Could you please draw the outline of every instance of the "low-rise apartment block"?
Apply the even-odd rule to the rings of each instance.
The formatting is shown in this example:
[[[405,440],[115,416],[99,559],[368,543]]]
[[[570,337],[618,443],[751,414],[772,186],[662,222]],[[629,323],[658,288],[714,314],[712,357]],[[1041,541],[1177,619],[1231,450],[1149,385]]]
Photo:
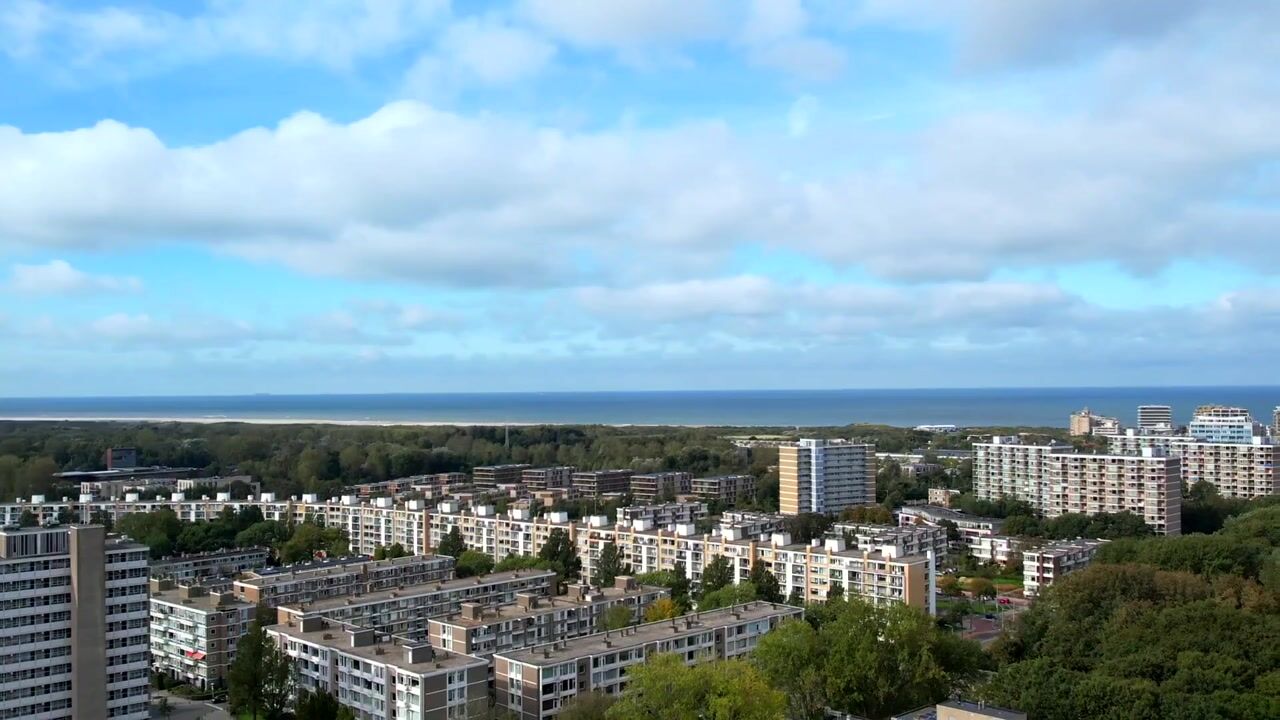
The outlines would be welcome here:
[[[394,587],[447,580],[453,577],[455,560],[449,556],[426,555],[411,555],[387,560],[373,560],[363,557],[341,558],[252,571],[234,582],[234,593],[237,599],[256,605],[276,606],[367,593]]]
[[[198,584],[178,585],[171,580],[152,579],[150,586],[150,648],[153,670],[175,680],[203,689],[219,689],[225,687],[229,668],[234,659],[237,642],[247,631],[256,608],[253,604],[236,600],[231,593],[209,592]]]
[[[1180,438],[1174,443],[1172,452],[1181,458],[1183,480],[1188,487],[1204,481],[1214,486],[1223,497],[1246,499],[1280,494],[1280,473],[1277,469],[1277,447],[1269,437],[1256,436],[1248,443],[1215,443]]]
[[[727,535],[735,532],[739,538],[757,538],[763,535],[768,535],[781,530],[785,528],[786,518],[780,514],[749,511],[731,510],[722,514],[720,518],[721,533]]]
[[[1029,598],[1033,597],[1062,577],[1085,567],[1091,563],[1099,548],[1104,544],[1104,540],[1079,539],[1075,540],[1053,542],[1037,548],[1023,550],[1024,578],[1024,595]]]
[[[102,525],[74,525],[54,528],[27,528],[0,531],[0,680],[0,717],[39,720],[82,718],[113,718],[143,720],[150,717],[148,632],[148,547],[108,535]]]
[[[291,621],[269,627],[267,633],[294,664],[298,690],[330,694],[359,718],[370,720],[467,720],[486,717],[488,706],[488,662],[483,659],[437,649],[426,643],[387,637],[371,629],[337,627],[319,617],[298,622]]]
[[[523,472],[532,468],[527,464],[504,464],[502,465],[484,466],[474,467],[472,474],[472,481],[477,487],[489,489],[493,489],[500,485],[509,485],[522,483]]]
[[[1015,437],[994,437],[991,443],[975,443],[974,490],[978,498],[992,500],[1007,497],[1023,501],[1048,518],[1068,513],[1088,514],[1130,512],[1140,516],[1156,533],[1174,535],[1180,534],[1182,465],[1180,459],[1153,449],[1144,449],[1141,455],[1103,455],[1072,452],[1069,446],[1023,444]]]
[[[746,474],[725,475],[694,478],[691,483],[691,492],[700,499],[728,504],[734,504],[754,498],[756,490],[756,479],[754,475]]]
[[[512,714],[519,720],[540,720],[557,716],[563,706],[578,694],[595,691],[617,696],[626,689],[628,668],[643,663],[654,654],[671,653],[679,655],[689,665],[712,660],[734,658],[750,653],[762,637],[787,619],[802,617],[802,608],[758,602],[746,604],[579,638],[536,647],[500,653],[494,656],[495,689],[498,707]]]
[[[635,472],[627,469],[614,469],[612,470],[578,471],[571,476],[572,487],[584,497],[598,498],[605,495],[617,493],[627,493],[630,489],[630,481]]]
[[[621,524],[630,524],[638,520],[646,521],[656,526],[665,526],[680,523],[693,523],[708,517],[709,509],[705,503],[681,502],[674,502],[656,505],[639,505],[617,508],[616,513],[617,522]]]
[[[658,472],[633,475],[630,481],[630,490],[635,500],[640,503],[650,503],[673,500],[680,495],[688,495],[691,491],[691,474],[686,472]]]
[[[524,470],[521,476],[522,481],[530,491],[544,491],[570,488],[572,484],[572,477],[576,470],[574,466],[556,466],[540,468],[529,468]]]
[[[428,631],[428,619],[460,612],[463,603],[498,605],[514,603],[518,594],[525,593],[548,595],[554,592],[555,572],[541,570],[519,570],[469,578],[401,587],[346,597],[336,597],[281,606],[276,610],[279,623],[298,622],[311,618],[320,618],[354,627],[374,629],[381,633],[413,638],[426,638]]]
[[[890,720],[1027,720],[1028,715],[1022,712],[999,707],[980,702],[971,702],[960,700],[947,700],[936,704],[900,715],[895,716]]]
[[[270,558],[270,549],[261,547],[251,547],[173,556],[153,561],[150,566],[150,573],[152,578],[167,578],[179,581],[188,581],[211,577],[232,576],[266,566]]]
[[[584,584],[570,585],[566,596],[549,596],[533,593],[517,593],[515,604],[490,606],[474,603],[462,603],[459,613],[429,620],[429,639],[432,645],[450,651],[490,658],[493,654],[570,639],[603,631],[602,620],[609,609],[621,605],[631,609],[633,623],[643,620],[644,608],[658,599],[670,595],[666,589],[639,585],[630,577],[617,577],[614,586],[601,588]]]
[[[898,557],[917,555],[924,555],[932,551],[937,558],[943,558],[948,554],[949,546],[946,528],[924,524],[918,525],[886,525],[840,522],[832,525],[831,534],[841,536],[846,542],[849,548],[855,550],[872,550],[879,551],[886,547],[892,547]]]
[[[927,500],[928,504],[946,508],[951,508],[953,500],[961,494],[959,490],[944,488],[929,488],[927,492]]]

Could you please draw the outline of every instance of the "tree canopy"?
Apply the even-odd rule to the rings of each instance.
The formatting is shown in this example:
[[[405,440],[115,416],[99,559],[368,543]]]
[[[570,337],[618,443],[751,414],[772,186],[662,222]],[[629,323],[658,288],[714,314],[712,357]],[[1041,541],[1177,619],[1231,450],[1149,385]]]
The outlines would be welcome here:
[[[628,669],[628,685],[622,695],[608,710],[605,716],[608,720],[780,720],[785,709],[785,699],[754,666],[742,660],[707,662],[688,667],[679,656],[664,653]]]

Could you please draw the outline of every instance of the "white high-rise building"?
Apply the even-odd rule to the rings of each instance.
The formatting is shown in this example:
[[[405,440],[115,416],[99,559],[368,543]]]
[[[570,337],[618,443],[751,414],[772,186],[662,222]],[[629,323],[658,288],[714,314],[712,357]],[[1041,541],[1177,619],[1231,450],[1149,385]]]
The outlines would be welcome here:
[[[821,513],[837,513],[846,508],[875,503],[875,454],[873,445],[856,443],[844,440],[801,439],[797,443],[779,446],[780,511],[787,516],[808,512]]]
[[[1251,443],[1254,436],[1262,435],[1262,428],[1252,417],[1248,410],[1242,408],[1219,406],[1200,406],[1196,411],[1188,427],[1188,435],[1203,441],[1219,443]]]
[[[1173,418],[1171,405],[1140,405],[1137,409],[1137,427],[1140,434],[1147,432],[1161,433],[1173,431]]]
[[[143,720],[149,717],[148,590],[147,547],[109,537],[100,524],[0,531],[0,644],[0,717],[39,720],[79,720],[83,718],[119,718],[123,720]]]
[[[1182,461],[1155,448],[1144,448],[1139,455],[1107,455],[1075,453],[1069,445],[1025,445],[1016,437],[996,436],[990,443],[974,443],[974,492],[978,498],[990,500],[1009,498],[1023,501],[1048,518],[1068,513],[1089,514],[1131,512],[1141,517],[1158,534],[1180,535]]]

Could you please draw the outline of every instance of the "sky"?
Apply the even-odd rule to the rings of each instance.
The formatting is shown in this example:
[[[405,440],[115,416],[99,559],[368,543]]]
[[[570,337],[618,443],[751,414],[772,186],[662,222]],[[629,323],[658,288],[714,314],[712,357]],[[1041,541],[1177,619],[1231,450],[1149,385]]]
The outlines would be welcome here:
[[[0,396],[166,395],[458,391],[1274,384],[1280,337],[1280,4],[1245,0],[531,0],[188,0],[164,2],[8,0],[0,5]]]

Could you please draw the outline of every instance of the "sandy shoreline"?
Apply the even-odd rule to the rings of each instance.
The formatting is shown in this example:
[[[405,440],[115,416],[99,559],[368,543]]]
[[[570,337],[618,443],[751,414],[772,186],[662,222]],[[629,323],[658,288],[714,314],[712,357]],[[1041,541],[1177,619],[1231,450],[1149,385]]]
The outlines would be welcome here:
[[[126,416],[0,416],[0,421],[11,422],[69,422],[149,423],[238,424],[283,425],[333,425],[378,427],[397,426],[440,427],[522,427],[552,425],[568,426],[573,425],[591,425],[613,427],[758,427],[749,425],[721,425],[674,423],[628,423],[531,421],[441,421],[310,418],[248,418],[244,417]]]

